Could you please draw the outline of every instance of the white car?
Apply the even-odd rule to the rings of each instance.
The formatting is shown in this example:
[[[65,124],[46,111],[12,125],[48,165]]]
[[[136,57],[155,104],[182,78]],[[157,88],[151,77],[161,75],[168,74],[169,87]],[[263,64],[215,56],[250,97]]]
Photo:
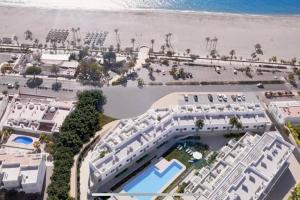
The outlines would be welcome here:
[[[237,95],[236,99],[238,100],[236,101],[242,101],[242,99],[241,95]]]
[[[220,94],[218,94],[218,97],[217,97],[219,101],[222,101],[223,100],[223,96]]]
[[[246,98],[245,95],[242,95],[242,99],[244,102]]]
[[[222,95],[222,98],[226,103],[228,99],[226,95]]]

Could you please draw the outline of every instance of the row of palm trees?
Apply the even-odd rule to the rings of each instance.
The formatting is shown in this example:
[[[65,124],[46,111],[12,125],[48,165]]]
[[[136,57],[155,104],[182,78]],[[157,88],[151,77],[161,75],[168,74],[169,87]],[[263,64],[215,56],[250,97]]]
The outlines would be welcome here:
[[[233,127],[231,128],[236,127],[239,131],[239,129],[243,128],[243,126],[242,121],[241,123],[237,117],[231,117],[229,121],[229,124]],[[199,129],[202,129],[203,128],[205,124],[203,119],[199,119],[195,122],[195,126]]]
[[[205,38],[206,42],[206,49],[208,50],[212,50],[217,48],[217,46],[218,38],[216,37],[212,38],[208,37]]]

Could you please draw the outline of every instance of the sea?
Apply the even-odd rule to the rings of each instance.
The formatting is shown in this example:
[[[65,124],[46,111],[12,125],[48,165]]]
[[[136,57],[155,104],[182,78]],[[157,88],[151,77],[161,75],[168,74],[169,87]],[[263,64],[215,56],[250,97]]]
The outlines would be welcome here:
[[[247,14],[270,15],[300,15],[300,0],[0,0],[0,6],[15,6],[38,7],[44,8],[67,9],[78,9],[121,10],[160,10],[192,11],[226,13]]]

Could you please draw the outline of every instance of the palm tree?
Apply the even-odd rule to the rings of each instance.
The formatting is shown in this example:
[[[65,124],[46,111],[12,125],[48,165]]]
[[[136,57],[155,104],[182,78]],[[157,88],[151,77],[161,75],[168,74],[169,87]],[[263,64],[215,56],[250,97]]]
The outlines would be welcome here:
[[[230,63],[231,65],[231,59],[232,61],[234,54],[235,56],[235,50],[231,50],[229,53],[231,57]]]
[[[242,127],[243,129],[243,126],[241,122],[237,122],[236,125],[236,127],[239,131]]]
[[[237,117],[231,117],[229,121],[229,123],[232,127],[232,129],[235,125],[236,127],[236,125],[238,122],[238,121]]]
[[[40,142],[39,141],[35,141],[33,144],[33,146],[36,152],[39,152],[40,150]]]
[[[195,125],[198,129],[202,129],[204,125],[204,123],[203,119],[199,119],[195,122]]]
[[[155,41],[154,39],[151,39],[151,47],[153,52],[154,50],[154,48],[153,50]]]
[[[12,130],[10,129],[4,129],[0,132],[2,132],[1,135],[1,141],[4,142],[9,138],[12,133]]]
[[[77,31],[79,35],[78,39],[77,40],[78,44],[79,43],[81,42],[81,38],[80,27],[79,28],[78,26]]]
[[[134,50],[135,45],[134,47],[135,44],[135,38],[133,38],[132,37],[131,42],[133,46],[132,49],[133,47],[133,52]]]
[[[60,68],[56,65],[52,65],[51,68],[51,73],[54,73],[56,77],[56,82],[57,84],[57,80],[58,76],[57,75],[60,70]]]
[[[163,44],[161,47],[161,50],[164,54],[165,50],[165,46]]]
[[[14,42],[15,40],[17,44],[18,47],[19,45],[18,38],[15,34],[13,37]]]
[[[205,38],[206,42],[206,50],[208,45],[208,44],[210,41],[210,37],[207,37]]]
[[[36,38],[34,41],[34,46],[37,46],[39,42],[40,41]]]
[[[25,40],[30,39],[31,41],[32,37],[32,32],[30,30],[26,30],[24,34],[25,34]]]
[[[213,41],[214,43],[213,47],[215,50],[217,46],[218,38],[216,37],[214,37]]]
[[[186,49],[186,53],[189,54],[190,54],[191,50],[190,49]]]
[[[46,134],[45,133],[41,133],[39,139],[40,143],[45,143],[47,140],[48,139]]]

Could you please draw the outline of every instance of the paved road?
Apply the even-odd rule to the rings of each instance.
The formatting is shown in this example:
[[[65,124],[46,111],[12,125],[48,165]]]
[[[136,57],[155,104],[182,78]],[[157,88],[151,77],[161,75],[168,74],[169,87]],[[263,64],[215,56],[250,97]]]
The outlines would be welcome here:
[[[118,118],[127,118],[137,116],[145,112],[155,101],[168,94],[174,92],[260,92],[268,90],[280,90],[291,89],[291,85],[281,84],[275,84],[265,85],[265,89],[260,89],[253,85],[221,85],[189,86],[146,86],[143,88],[139,88],[133,83],[129,83],[127,87],[117,86],[103,87],[102,89],[108,101],[104,108],[106,114]],[[75,90],[73,92],[65,91],[56,92],[49,89],[48,90],[32,89],[23,87],[27,79],[19,76],[12,77],[2,76],[0,79],[0,83],[13,83],[18,80],[21,86],[19,90],[11,89],[8,93],[26,93],[36,95],[46,95],[57,98],[61,100],[71,100],[76,98],[76,91],[79,90],[96,88],[91,86],[83,86],[79,83],[72,80],[60,80],[63,82],[62,87]],[[43,85],[49,87],[55,82],[55,79],[44,79]],[[0,91],[8,88],[6,86],[0,85]]]

